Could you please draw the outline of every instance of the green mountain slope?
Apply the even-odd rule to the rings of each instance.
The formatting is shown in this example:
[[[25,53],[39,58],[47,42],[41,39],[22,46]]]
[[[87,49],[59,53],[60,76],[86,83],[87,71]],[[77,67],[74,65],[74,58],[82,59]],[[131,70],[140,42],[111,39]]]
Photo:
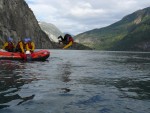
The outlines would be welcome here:
[[[90,47],[93,48],[101,50],[128,50],[123,48],[130,47],[132,47],[132,45],[132,44],[134,43],[129,43],[133,38],[133,42],[136,40],[142,41],[146,39],[142,36],[149,33],[149,23],[148,25],[150,18],[150,7],[137,11],[127,16],[126,16],[121,20],[107,27],[92,30],[75,36],[77,42],[81,43]],[[130,50],[134,50],[139,45],[135,46],[134,47],[134,49],[130,49]],[[126,41],[130,36],[130,40]],[[138,39],[136,38],[140,36],[141,38]],[[127,45],[130,44],[131,44],[130,46]],[[124,43],[125,45],[125,46],[123,45]],[[119,49],[117,48],[120,47]],[[134,44],[135,45],[136,45],[135,43]]]
[[[118,50],[133,51],[150,51],[150,17],[148,18],[146,18],[148,19],[135,26],[134,27],[123,39],[119,41],[115,44],[114,45],[111,49],[112,50]]]

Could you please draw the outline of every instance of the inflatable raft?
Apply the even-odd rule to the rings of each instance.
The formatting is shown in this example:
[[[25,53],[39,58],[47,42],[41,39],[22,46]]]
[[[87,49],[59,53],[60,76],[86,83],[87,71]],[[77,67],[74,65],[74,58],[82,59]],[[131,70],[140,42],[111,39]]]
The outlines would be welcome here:
[[[9,52],[0,50],[0,60],[28,60],[27,56],[28,58],[28,56],[29,55],[17,52]],[[30,61],[44,61],[50,56],[50,52],[46,50],[38,50],[40,51],[36,51],[30,54]]]

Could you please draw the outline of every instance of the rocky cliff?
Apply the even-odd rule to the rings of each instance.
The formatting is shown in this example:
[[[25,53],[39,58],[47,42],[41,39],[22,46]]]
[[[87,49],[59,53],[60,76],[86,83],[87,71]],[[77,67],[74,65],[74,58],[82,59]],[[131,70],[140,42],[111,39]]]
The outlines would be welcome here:
[[[39,49],[46,48],[53,48],[53,45],[48,36],[43,32],[38,24],[38,23],[33,13],[24,0],[0,0],[0,45],[2,45],[7,39],[7,37],[11,36],[14,40],[16,42],[21,39],[25,38],[26,37],[31,37],[34,42],[35,42],[36,46],[36,48],[41,48]]]

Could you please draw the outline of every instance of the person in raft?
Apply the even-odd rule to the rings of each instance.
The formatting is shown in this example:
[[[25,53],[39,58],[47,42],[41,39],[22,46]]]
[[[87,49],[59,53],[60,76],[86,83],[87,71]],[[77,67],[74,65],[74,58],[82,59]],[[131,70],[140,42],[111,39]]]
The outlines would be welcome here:
[[[35,48],[35,45],[33,41],[31,41],[31,38],[26,38],[24,42],[25,44],[25,49],[26,51],[30,51],[31,53],[34,52]]]
[[[62,43],[66,45],[62,48],[64,49],[68,48],[73,45],[74,40],[73,39],[71,35],[67,34],[64,36],[64,38],[61,36],[60,36],[57,38],[62,40],[59,40],[59,44]]]
[[[33,42],[32,43],[30,38],[29,38],[24,38],[24,40],[19,41],[16,47],[16,52],[26,53],[24,52],[28,51],[33,52],[35,48],[35,44]]]
[[[17,43],[16,50],[16,52],[25,53],[24,47],[24,43],[23,39],[21,40]]]
[[[2,48],[2,49],[7,51],[10,52],[14,52],[15,46],[13,42],[13,40],[10,36],[7,40],[7,42],[5,42]]]

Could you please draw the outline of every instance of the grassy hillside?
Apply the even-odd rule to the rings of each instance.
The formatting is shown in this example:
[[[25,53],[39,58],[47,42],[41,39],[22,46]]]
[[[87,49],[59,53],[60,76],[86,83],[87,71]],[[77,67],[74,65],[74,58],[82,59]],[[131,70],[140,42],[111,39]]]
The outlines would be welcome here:
[[[128,40],[128,36],[129,37],[134,40],[139,40],[135,37],[145,37],[146,36],[142,36],[149,33],[149,27],[148,23],[150,19],[150,7],[149,7],[142,10],[137,11],[131,14],[126,16],[121,20],[107,27],[102,28],[98,29],[96,29],[80,34],[75,37],[77,42],[78,42],[96,49],[103,50],[119,50],[116,48],[121,47],[122,44],[126,44],[127,47],[129,43],[130,44],[127,40],[126,42],[126,37]],[[121,50],[126,47],[125,46],[120,49]],[[140,42],[143,39],[141,38]],[[126,43],[122,42],[125,41]],[[144,31],[142,30],[145,29]]]
[[[150,51],[150,17],[146,19],[146,20],[139,24],[135,26],[132,29],[124,38],[115,44],[114,45],[112,49],[113,50],[129,50],[127,51],[133,50],[148,51]]]

